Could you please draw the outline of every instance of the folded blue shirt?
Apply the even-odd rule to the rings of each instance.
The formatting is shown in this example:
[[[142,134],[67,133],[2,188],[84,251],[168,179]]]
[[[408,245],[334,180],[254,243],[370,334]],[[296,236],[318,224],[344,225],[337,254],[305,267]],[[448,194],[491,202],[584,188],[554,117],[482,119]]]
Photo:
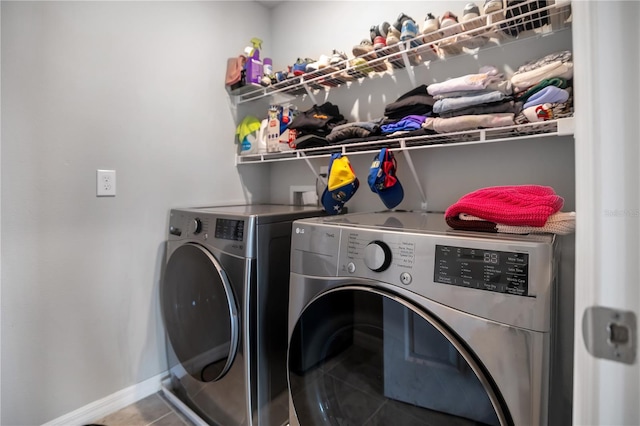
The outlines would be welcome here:
[[[403,118],[397,122],[381,126],[380,128],[383,133],[392,133],[398,131],[408,131],[420,129],[422,125],[426,119],[426,116],[414,115],[410,115]]]
[[[563,103],[567,101],[569,97],[568,91],[554,86],[547,86],[542,89],[538,92],[528,98],[527,102],[523,105],[523,109],[533,106],[539,105],[547,103]]]

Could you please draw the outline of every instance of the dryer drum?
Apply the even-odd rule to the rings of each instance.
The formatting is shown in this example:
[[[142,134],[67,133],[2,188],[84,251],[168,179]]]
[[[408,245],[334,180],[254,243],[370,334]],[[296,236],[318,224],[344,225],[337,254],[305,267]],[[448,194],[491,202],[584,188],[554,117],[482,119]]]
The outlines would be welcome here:
[[[308,304],[301,314],[292,332],[289,348],[289,371],[290,393],[296,417],[300,425],[426,424],[487,425],[504,425],[512,423],[508,411],[493,382],[463,341],[429,312],[390,293],[370,287],[353,285],[333,289],[319,295]]]

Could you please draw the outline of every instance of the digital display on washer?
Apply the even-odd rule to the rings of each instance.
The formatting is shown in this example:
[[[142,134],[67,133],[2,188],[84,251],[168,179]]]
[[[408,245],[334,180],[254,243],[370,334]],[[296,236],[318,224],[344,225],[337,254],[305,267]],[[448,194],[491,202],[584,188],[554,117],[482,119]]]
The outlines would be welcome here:
[[[225,219],[217,218],[216,221],[215,234],[215,238],[238,241],[243,241],[244,229],[244,221],[240,220]]]
[[[434,281],[439,283],[523,296],[528,296],[528,277],[529,255],[525,253],[507,252],[440,245],[436,245],[434,272]]]

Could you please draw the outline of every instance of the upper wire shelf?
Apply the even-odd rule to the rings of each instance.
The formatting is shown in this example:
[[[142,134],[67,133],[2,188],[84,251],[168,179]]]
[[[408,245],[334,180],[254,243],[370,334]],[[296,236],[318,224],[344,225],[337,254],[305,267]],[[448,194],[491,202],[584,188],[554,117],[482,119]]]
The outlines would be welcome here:
[[[411,39],[350,59],[344,60],[337,64],[298,76],[291,77],[270,86],[246,85],[233,91],[229,92],[236,105],[279,94],[291,95],[312,94],[318,91],[348,85],[384,73],[392,73],[399,68],[411,71],[412,67],[444,60],[453,56],[476,53],[480,50],[517,41],[525,38],[541,36],[571,27],[571,9],[570,2],[564,1],[549,2],[546,6],[540,8],[540,0],[530,0],[491,13],[426,34],[421,34]],[[354,59],[359,59],[360,64],[353,66]]]

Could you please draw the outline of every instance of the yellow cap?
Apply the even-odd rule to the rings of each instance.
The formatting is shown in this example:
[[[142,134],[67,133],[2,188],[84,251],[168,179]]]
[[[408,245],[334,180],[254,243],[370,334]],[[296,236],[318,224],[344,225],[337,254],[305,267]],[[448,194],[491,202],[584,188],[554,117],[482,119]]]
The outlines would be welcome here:
[[[342,156],[333,160],[330,168],[328,179],[328,190],[332,191],[353,182],[356,178],[348,159],[346,156]]]

